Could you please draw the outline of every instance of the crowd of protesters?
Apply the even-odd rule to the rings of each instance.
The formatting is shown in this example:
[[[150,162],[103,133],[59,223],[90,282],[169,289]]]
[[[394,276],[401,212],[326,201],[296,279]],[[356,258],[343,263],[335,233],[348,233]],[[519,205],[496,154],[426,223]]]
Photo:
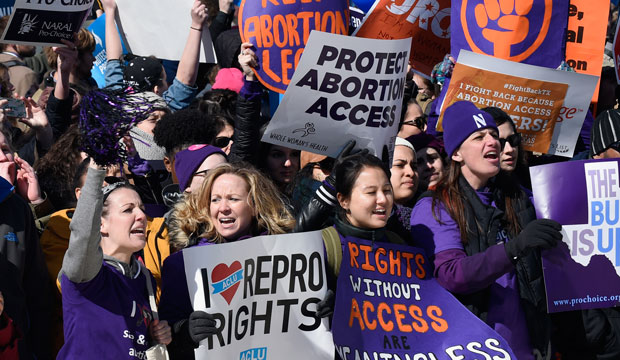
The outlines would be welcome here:
[[[61,47],[37,48],[19,44],[0,44],[0,106],[5,106],[11,97],[23,101],[27,116],[17,118],[2,111],[0,117],[0,359],[140,358],[153,344],[166,344],[172,359],[191,359],[200,341],[220,330],[212,314],[192,309],[186,282],[182,249],[236,241],[256,236],[329,229],[343,241],[363,239],[416,246],[427,251],[436,280],[507,341],[518,359],[620,359],[620,312],[614,308],[547,314],[540,250],[555,247],[561,240],[561,225],[550,219],[536,219],[527,166],[569,160],[523,151],[518,130],[509,115],[497,108],[478,109],[470,102],[456,102],[444,111],[443,133],[435,130],[437,102],[443,79],[449,77],[454,60],[449,54],[435,69],[431,81],[410,70],[392,162],[388,164],[349,140],[336,159],[259,141],[269,119],[264,88],[252,71],[259,66],[252,44],[242,42],[234,22],[236,9],[231,0],[194,1],[184,49],[172,79],[159,59],[145,54],[123,55],[116,23],[116,0],[102,0],[93,12],[106,15],[106,54],[105,87],[100,89],[90,75],[95,45],[94,35],[83,29]],[[620,158],[620,116],[613,62],[607,61],[602,72],[598,105],[587,114],[574,158]],[[219,64],[199,64],[201,37],[209,30]],[[326,298],[317,305],[316,317],[331,316],[336,290],[332,271]],[[610,28],[615,28],[617,9],[611,4]],[[483,117],[486,125],[481,127],[471,119],[475,114]],[[159,317],[152,311],[155,302],[159,303]],[[0,28],[7,27],[7,17],[0,20]]]

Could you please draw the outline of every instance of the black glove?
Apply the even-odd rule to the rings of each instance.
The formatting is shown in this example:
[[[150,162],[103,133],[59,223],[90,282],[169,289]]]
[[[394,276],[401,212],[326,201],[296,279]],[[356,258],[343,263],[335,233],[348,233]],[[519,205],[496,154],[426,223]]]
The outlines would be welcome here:
[[[315,317],[320,318],[327,317],[333,314],[333,312],[335,305],[335,299],[334,292],[330,289],[328,289],[323,300],[318,303],[316,310]]]
[[[505,243],[505,249],[508,256],[513,262],[525,255],[532,249],[548,249],[556,246],[558,242],[562,240],[562,235],[560,231],[562,227],[558,222],[548,219],[538,219],[531,222],[512,240]]]
[[[214,316],[203,311],[195,311],[190,314],[189,320],[189,324],[188,328],[191,339],[197,344],[204,339],[210,335],[216,334],[221,330],[216,327],[216,322]]]
[[[338,164],[351,155],[362,154],[366,154],[369,152],[368,149],[364,149],[354,152],[353,151],[356,144],[356,140],[349,140],[339,154],[338,154],[334,163],[334,167],[330,173],[330,175],[323,181],[328,183],[331,188],[335,189],[336,183],[336,176],[334,171]]]

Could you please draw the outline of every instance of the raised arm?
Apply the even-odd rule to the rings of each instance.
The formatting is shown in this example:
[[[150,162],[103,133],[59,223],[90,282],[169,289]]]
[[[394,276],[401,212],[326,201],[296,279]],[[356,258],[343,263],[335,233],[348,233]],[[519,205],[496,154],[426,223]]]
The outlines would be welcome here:
[[[119,87],[123,86],[123,71],[120,60],[122,53],[122,48],[120,36],[117,30],[115,21],[117,10],[116,0],[103,0],[103,7],[106,13],[105,24],[106,56],[107,60],[106,67],[104,74],[106,87],[110,86],[115,87]]]
[[[106,171],[92,162],[87,172],[87,177],[70,224],[71,233],[68,250],[65,254],[60,274],[65,274],[70,281],[78,283],[90,281],[97,275],[103,265],[103,254],[100,244],[101,237],[100,233],[103,196],[101,189]]]
[[[117,9],[116,0],[102,0],[103,6],[106,15],[105,24],[105,32],[106,50],[106,54],[107,60],[116,60],[120,59],[122,52],[122,48],[120,36],[117,30],[115,21]]]
[[[202,33],[207,15],[206,7],[199,0],[195,0],[191,12],[191,24],[185,46],[179,64],[176,75],[176,79],[187,86],[194,86],[196,81]]]

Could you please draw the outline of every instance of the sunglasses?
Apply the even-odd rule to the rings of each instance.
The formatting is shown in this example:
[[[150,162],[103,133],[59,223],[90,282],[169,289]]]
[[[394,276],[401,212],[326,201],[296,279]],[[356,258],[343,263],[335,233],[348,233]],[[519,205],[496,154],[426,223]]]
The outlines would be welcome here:
[[[515,148],[519,146],[521,142],[521,138],[520,134],[516,133],[504,138],[499,138],[500,148],[502,151],[504,148],[506,143],[510,143],[511,147]]]
[[[423,116],[416,117],[415,119],[406,121],[403,122],[403,125],[409,125],[417,127],[422,130],[423,130],[424,126],[427,122],[427,116],[425,115],[421,115]]]
[[[232,140],[232,138],[228,137],[216,137],[213,144],[214,146],[219,148],[223,148],[229,145],[229,144]]]

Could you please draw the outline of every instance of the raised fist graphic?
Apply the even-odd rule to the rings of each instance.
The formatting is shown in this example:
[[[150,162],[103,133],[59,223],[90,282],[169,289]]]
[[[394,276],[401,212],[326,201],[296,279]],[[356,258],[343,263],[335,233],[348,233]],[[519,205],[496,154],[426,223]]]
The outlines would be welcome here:
[[[506,59],[510,57],[510,49],[512,45],[522,42],[528,34],[529,30],[529,21],[526,16],[532,8],[534,0],[484,0],[484,4],[479,4],[474,8],[477,25],[482,29],[482,36],[494,44],[493,55],[497,57]],[[494,29],[488,27],[494,23]]]

